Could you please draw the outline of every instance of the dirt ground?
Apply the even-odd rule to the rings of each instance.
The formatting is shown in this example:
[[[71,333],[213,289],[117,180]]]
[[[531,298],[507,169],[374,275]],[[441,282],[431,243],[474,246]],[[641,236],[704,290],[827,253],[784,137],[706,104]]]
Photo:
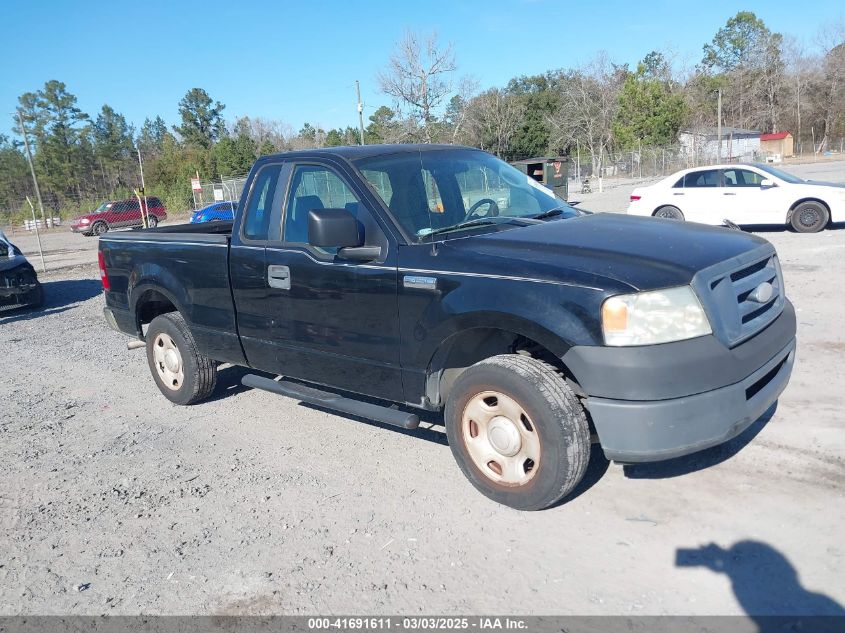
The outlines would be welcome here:
[[[595,447],[587,477],[571,499],[552,510],[528,514],[499,506],[475,492],[454,463],[439,424],[408,433],[338,415],[240,386],[241,369],[223,368],[214,399],[191,408],[173,406],[159,394],[148,372],[143,351],[127,351],[125,337],[106,327],[94,254],[96,240],[58,232],[48,235],[47,303],[43,310],[0,316],[0,518],[0,614],[442,613],[447,614],[725,614],[844,613],[845,463],[843,372],[845,285],[845,229],[810,236],[781,231],[763,233],[780,252],[788,294],[798,309],[799,348],[793,379],[776,408],[731,443],[685,458],[637,468],[609,465]],[[617,207],[631,189],[622,187],[590,197],[595,206]],[[845,181],[841,165],[824,179]],[[13,237],[31,254],[34,239]]]

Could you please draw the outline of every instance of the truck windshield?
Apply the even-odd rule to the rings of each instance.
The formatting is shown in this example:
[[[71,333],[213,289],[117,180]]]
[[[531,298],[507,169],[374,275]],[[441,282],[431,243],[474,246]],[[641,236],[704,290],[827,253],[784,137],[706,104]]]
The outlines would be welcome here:
[[[410,239],[417,242],[433,239],[434,234],[440,239],[462,236],[462,231],[476,228],[494,230],[522,225],[526,222],[508,222],[511,218],[570,217],[582,214],[535,180],[492,155],[478,150],[457,148],[416,152],[404,152],[359,159],[355,164]]]

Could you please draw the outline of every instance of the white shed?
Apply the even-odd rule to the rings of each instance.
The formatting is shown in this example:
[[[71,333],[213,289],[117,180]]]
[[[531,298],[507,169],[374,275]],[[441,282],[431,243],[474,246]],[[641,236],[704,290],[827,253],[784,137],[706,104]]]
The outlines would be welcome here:
[[[691,130],[684,130],[679,135],[679,142],[683,151],[694,164],[738,161],[739,162],[750,162],[758,160],[760,155],[760,131],[729,127],[722,127],[721,150],[721,159],[719,155],[718,130],[714,127],[704,127]]]

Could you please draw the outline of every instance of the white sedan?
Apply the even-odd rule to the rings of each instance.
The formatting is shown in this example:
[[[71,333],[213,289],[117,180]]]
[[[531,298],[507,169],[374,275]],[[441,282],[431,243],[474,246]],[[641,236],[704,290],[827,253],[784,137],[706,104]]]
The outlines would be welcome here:
[[[715,225],[725,224],[725,220],[737,225],[791,225],[796,231],[808,233],[820,231],[830,223],[845,221],[845,185],[807,181],[767,165],[754,163],[711,166],[680,171],[650,186],[637,188],[631,193],[627,214],[685,220]]]

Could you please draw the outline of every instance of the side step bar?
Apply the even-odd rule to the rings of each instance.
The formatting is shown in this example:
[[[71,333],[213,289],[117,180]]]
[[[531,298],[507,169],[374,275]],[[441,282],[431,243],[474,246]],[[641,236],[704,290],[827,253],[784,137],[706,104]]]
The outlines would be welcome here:
[[[279,381],[247,373],[242,379],[242,384],[249,387],[260,389],[337,411],[377,421],[406,429],[416,429],[419,425],[419,417],[415,414],[403,412],[396,409],[359,401],[315,388],[284,380]]]

